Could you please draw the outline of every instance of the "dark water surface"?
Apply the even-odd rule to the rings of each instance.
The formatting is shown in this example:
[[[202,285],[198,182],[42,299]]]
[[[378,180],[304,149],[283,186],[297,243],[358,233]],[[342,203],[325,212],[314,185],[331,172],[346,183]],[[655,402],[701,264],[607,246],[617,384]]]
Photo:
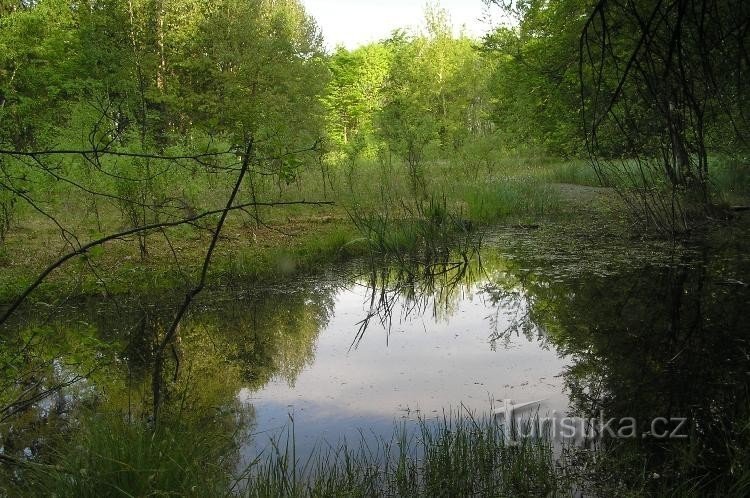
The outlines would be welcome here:
[[[721,444],[713,432],[740,430],[747,421],[750,328],[747,324],[750,266],[741,238],[714,238],[677,245],[664,242],[614,241],[605,234],[563,234],[550,240],[542,234],[504,232],[488,238],[480,262],[442,276],[443,267],[381,270],[381,274],[354,277],[343,272],[326,295],[326,305],[306,363],[292,375],[273,375],[262,385],[242,387],[238,398],[254,407],[253,443],[262,445],[268,434],[288,424],[293,413],[297,444],[303,451],[323,441],[358,440],[360,430],[388,438],[396,420],[411,423],[418,417],[431,418],[456,409],[489,414],[492,404],[509,398],[518,403],[540,400],[539,415],[557,414],[601,418],[634,419],[641,446],[658,454],[664,443],[649,436],[654,426],[668,432],[678,429],[679,419],[689,419],[676,435],[702,434],[707,445]],[[360,330],[362,319],[372,315],[366,330]],[[660,417],[670,421],[662,426],[651,425]]]

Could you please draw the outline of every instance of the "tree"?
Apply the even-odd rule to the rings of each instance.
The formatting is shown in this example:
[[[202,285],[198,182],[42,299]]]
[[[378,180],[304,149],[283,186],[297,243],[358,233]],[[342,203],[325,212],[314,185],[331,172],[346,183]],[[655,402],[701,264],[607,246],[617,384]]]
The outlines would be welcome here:
[[[424,51],[426,42],[424,38],[407,39],[402,37],[395,37],[387,43],[393,54],[393,60],[386,86],[386,101],[378,118],[379,134],[391,150],[407,164],[412,191],[415,196],[424,189],[424,180],[422,166],[426,147],[432,142],[438,139],[438,109],[430,89],[430,82],[424,69],[425,64]]]
[[[329,67],[331,77],[324,101],[326,106],[328,135],[333,144],[343,146],[349,144],[360,133],[372,137],[374,122],[374,116],[382,107],[384,84],[388,75],[390,64],[390,55],[388,50],[381,42],[361,47],[351,52],[340,46],[330,58]]]
[[[556,156],[581,156],[584,151],[580,121],[580,99],[578,71],[578,40],[591,6],[591,0],[564,0],[553,2],[531,0],[516,2],[490,1],[501,6],[506,14],[514,18],[517,25],[513,27],[500,27],[485,37],[482,50],[497,62],[489,89],[494,101],[492,119],[507,148],[527,147],[540,153]]]
[[[412,189],[415,194],[424,189],[423,163],[429,146],[434,145],[447,152],[460,148],[473,131],[478,132],[482,104],[481,93],[484,88],[482,84],[483,66],[481,59],[466,36],[454,37],[447,13],[439,8],[428,7],[426,14],[426,32],[416,35],[397,32],[385,44],[392,54],[392,60],[384,91],[384,106],[377,119],[378,134],[394,154],[407,164]]]
[[[75,50],[74,19],[69,4],[62,0],[42,0],[32,8],[15,9],[11,14],[0,17],[0,143],[22,149],[33,145],[62,123],[60,113],[54,112],[70,95],[74,89],[70,77],[71,64]]]
[[[75,259],[96,273],[88,257],[111,242],[137,239],[142,257],[147,255],[146,237],[158,233],[171,248],[169,230],[189,225],[210,234],[200,271],[168,326],[156,334],[153,361],[153,415],[156,420],[164,395],[169,354],[179,334],[180,323],[197,295],[206,287],[214,252],[230,215],[261,207],[308,204],[304,201],[264,202],[255,187],[254,175],[286,180],[317,154],[324,121],[320,97],[327,79],[318,29],[297,0],[271,0],[204,2],[105,0],[69,3],[59,0],[42,0],[0,18],[0,63],[0,207],[20,203],[59,231],[62,245],[59,254],[0,315],[0,326],[6,323],[33,292],[55,271]],[[95,231],[86,223],[87,213],[70,199],[118,206],[124,219],[100,224]],[[191,183],[205,189],[197,205],[185,207],[180,200]],[[1,235],[5,235],[8,217],[3,209]],[[19,407],[29,406],[29,399],[20,401]]]
[[[660,0],[655,2],[598,2],[586,23],[581,41],[581,73],[587,143],[593,162],[600,176],[622,186],[621,194],[643,220],[666,232],[687,232],[711,214],[710,176],[709,165],[711,152],[748,151],[748,85],[743,81],[750,67],[747,49],[748,34],[750,30],[750,6],[745,2],[730,0]]]

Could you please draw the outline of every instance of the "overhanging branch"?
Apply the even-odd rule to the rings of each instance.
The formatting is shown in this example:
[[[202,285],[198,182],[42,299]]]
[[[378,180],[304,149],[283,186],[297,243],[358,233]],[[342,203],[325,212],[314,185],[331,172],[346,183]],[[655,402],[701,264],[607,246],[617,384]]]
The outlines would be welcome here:
[[[247,202],[219,209],[207,211],[192,217],[171,221],[156,223],[133,228],[106,236],[87,243],[61,257],[45,269],[36,279],[9,307],[0,318],[0,325],[4,324],[18,308],[44,281],[50,274],[73,258],[85,254],[92,249],[112,241],[138,234],[148,232],[190,224],[202,219],[212,216],[253,207],[277,207],[307,205],[316,206],[330,206],[336,203],[328,201],[306,201],[273,202]]]

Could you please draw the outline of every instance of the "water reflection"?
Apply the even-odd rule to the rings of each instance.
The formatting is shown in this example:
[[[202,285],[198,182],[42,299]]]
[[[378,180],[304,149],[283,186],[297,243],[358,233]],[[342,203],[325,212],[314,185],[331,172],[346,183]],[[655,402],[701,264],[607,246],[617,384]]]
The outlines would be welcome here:
[[[484,248],[479,260],[371,267],[360,264],[335,268],[322,276],[269,288],[204,294],[182,326],[170,367],[182,373],[169,390],[192,407],[229,407],[238,399],[250,413],[245,451],[248,456],[264,446],[270,433],[288,424],[290,412],[294,416],[300,454],[323,442],[359,439],[361,429],[374,436],[390,435],[394,420],[413,421],[419,415],[430,417],[462,405],[471,410],[488,412],[492,400],[544,401],[542,411],[570,412],[580,416],[635,417],[639,435],[649,432],[653,418],[689,417],[689,440],[674,442],[645,437],[630,441],[600,440],[598,446],[629,457],[614,461],[611,470],[628,461],[662,476],[717,475],[731,468],[732,453],[750,441],[747,435],[750,330],[744,322],[749,295],[750,261],[739,242],[708,240],[691,247],[618,247],[594,241],[549,243],[532,234],[512,235],[512,241],[498,241]],[[40,366],[28,372],[49,370],[58,358],[68,358],[66,365],[103,365],[88,381],[101,396],[97,402],[141,417],[148,413],[149,378],[156,338],[170,320],[178,297],[162,296],[146,305],[95,300],[76,303],[48,316],[29,314],[4,340],[5,351],[31,343]],[[24,349],[18,349],[4,371],[24,362]],[[5,384],[7,392],[23,390],[24,384]],[[690,472],[679,467],[691,460]]]
[[[85,299],[65,306],[44,314],[32,312],[24,316],[10,329],[0,345],[0,406],[12,410],[5,425],[5,410],[0,416],[0,448],[11,451],[37,445],[46,430],[59,431],[69,420],[58,417],[77,407],[91,406],[94,410],[124,413],[130,419],[150,419],[153,360],[160,336],[170,323],[180,296],[176,294],[133,298],[129,300]],[[217,412],[230,417],[241,388],[259,389],[273,379],[282,379],[291,385],[302,370],[313,362],[318,334],[327,323],[335,290],[326,282],[299,281],[292,292],[286,289],[268,289],[261,293],[219,293],[204,296],[181,326],[165,368],[167,408],[215,424]],[[88,379],[87,389],[67,385],[82,375]],[[244,420],[252,420],[252,407],[246,407]],[[51,389],[60,394],[45,399],[44,394]]]
[[[545,409],[565,410],[567,404],[559,377],[566,363],[557,353],[536,341],[521,337],[509,342],[506,348],[496,351],[491,347],[489,318],[496,316],[492,303],[483,296],[478,284],[455,288],[450,308],[438,305],[441,313],[415,313],[413,296],[389,295],[389,320],[372,320],[354,348],[350,347],[353,334],[361,331],[356,324],[371,308],[373,288],[365,285],[355,285],[337,294],[333,317],[318,339],[315,363],[303,370],[293,386],[278,378],[260,390],[244,389],[240,398],[256,407],[256,430],[265,434],[254,442],[264,446],[266,432],[289,423],[288,413],[294,414],[298,450],[303,453],[324,441],[334,444],[342,439],[359,440],[359,428],[374,436],[391,436],[394,420],[413,423],[418,416],[434,417],[449,409],[463,406],[470,410],[488,412],[492,400],[513,399],[546,399]],[[430,296],[427,309],[435,310],[435,298]]]
[[[453,262],[448,254],[441,261],[415,262],[404,262],[371,266],[365,278],[355,279],[355,284],[367,288],[367,297],[363,300],[369,305],[352,344],[355,348],[365,335],[373,320],[377,321],[381,327],[390,330],[394,321],[402,322],[414,316],[419,317],[430,314],[436,320],[450,320],[455,313],[461,301],[471,294],[475,284],[486,277],[478,252],[473,259],[457,258]]]
[[[535,269],[520,272],[528,306],[525,319],[543,330],[556,349],[571,360],[563,378],[575,415],[619,420],[632,417],[637,422],[636,438],[622,441],[604,433],[597,447],[608,450],[610,470],[632,486],[642,486],[643,471],[636,473],[615,466],[631,466],[649,470],[648,476],[658,482],[645,484],[667,490],[680,483],[730,477],[748,441],[750,361],[749,351],[750,329],[745,322],[750,296],[747,281],[750,269],[745,251],[724,240],[710,240],[671,252],[669,260],[643,265],[622,265],[615,271],[597,272],[585,267],[570,273],[549,272],[532,257],[517,257],[518,267]],[[654,432],[653,420],[660,418],[670,420],[659,425],[659,434]],[[496,292],[501,301],[507,294],[506,285],[500,285]],[[657,435],[673,433],[685,439],[662,439]],[[679,427],[682,417],[689,419],[684,427]]]

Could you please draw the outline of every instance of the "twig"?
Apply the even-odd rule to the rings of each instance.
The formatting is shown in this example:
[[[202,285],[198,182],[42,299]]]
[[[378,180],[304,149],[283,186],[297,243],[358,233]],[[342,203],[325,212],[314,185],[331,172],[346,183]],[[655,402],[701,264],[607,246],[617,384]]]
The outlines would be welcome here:
[[[45,269],[36,279],[9,307],[0,318],[0,325],[4,324],[9,318],[34,290],[40,286],[48,276],[58,268],[74,257],[85,254],[93,248],[100,246],[108,242],[141,233],[188,224],[210,216],[234,211],[253,206],[274,207],[299,205],[330,206],[335,204],[329,201],[322,202],[310,201],[290,201],[288,202],[249,202],[221,209],[208,211],[192,217],[169,222],[156,223],[134,228],[106,236],[83,245],[79,248],[64,255]]]

